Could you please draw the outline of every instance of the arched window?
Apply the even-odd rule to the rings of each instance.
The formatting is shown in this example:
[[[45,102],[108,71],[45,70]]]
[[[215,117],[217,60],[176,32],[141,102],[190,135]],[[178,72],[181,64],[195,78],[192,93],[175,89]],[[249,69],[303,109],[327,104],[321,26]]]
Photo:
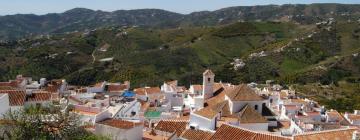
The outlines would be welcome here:
[[[254,106],[255,110],[258,110],[258,105],[256,105]]]
[[[211,80],[211,78],[208,78],[208,82],[212,81]]]
[[[270,99],[270,103],[273,103],[273,99]]]

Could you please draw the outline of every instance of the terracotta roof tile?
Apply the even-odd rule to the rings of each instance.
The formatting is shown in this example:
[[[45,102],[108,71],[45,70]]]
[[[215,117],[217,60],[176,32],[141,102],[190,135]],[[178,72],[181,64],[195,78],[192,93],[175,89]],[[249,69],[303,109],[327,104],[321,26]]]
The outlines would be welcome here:
[[[200,130],[188,129],[182,133],[180,137],[188,140],[209,140],[211,138],[212,134],[211,132],[204,131]]]
[[[236,113],[236,117],[238,117],[240,123],[267,123],[267,119],[265,118],[259,113],[251,107],[247,105],[237,114]]]
[[[45,91],[34,91],[31,96],[26,96],[26,101],[34,102],[43,101],[47,101],[51,100],[52,94],[52,93]]]
[[[126,89],[128,87],[126,85],[122,84],[111,84],[113,85],[108,85],[108,92],[120,92]]]
[[[5,82],[0,82],[0,86],[3,87],[17,87],[18,85],[18,81],[11,80],[13,81]]]
[[[141,123],[137,123],[123,120],[117,119],[106,119],[106,120],[98,122],[98,124],[101,124],[109,126],[118,128],[123,129],[129,129],[133,128],[137,126],[144,125]]]
[[[209,119],[212,119],[219,113],[215,111],[209,107],[204,107],[206,108],[203,108],[199,110],[194,112],[194,114],[195,114],[205,117]]]
[[[155,130],[157,130],[165,132],[174,133],[174,132],[178,135],[176,136],[180,136],[180,134],[185,130],[188,123],[188,121],[180,120],[162,120],[156,125]]]
[[[158,87],[152,87],[148,88],[145,88],[146,93],[149,94],[154,94],[161,93],[161,89]]]
[[[210,106],[209,107],[216,112],[221,112],[222,116],[227,116],[231,115],[230,109],[228,101],[225,101],[221,102],[217,104]]]
[[[357,130],[356,128],[348,128],[346,129],[339,129],[324,131],[316,132],[312,132],[301,134],[294,136],[294,140],[351,140],[352,138],[353,132]]]
[[[227,92],[227,95],[231,100],[236,101],[260,101],[264,100],[263,98],[255,93],[255,91],[246,85],[244,84],[243,84],[234,88],[234,89]]]
[[[221,126],[210,139],[211,140],[291,140],[291,138],[287,137],[279,136],[268,134],[256,132],[244,129],[241,128],[228,125],[224,124],[226,125],[221,125]]]
[[[148,87],[144,88],[138,88],[134,89],[134,92],[138,95],[154,94],[161,93],[161,89],[158,87]]]
[[[326,112],[327,115],[333,118],[340,118],[338,119],[342,118],[341,114],[335,110],[331,110],[331,111]]]
[[[192,85],[194,90],[197,91],[204,89],[203,88],[203,86],[201,85]]]
[[[146,95],[145,89],[143,88],[137,88],[133,90],[135,91],[134,92],[138,95]]]
[[[25,95],[26,97],[25,91],[21,90],[0,90],[0,94],[5,94],[7,93],[9,97],[9,102],[10,106],[23,106],[25,102]]]
[[[61,85],[53,85],[49,84],[45,89],[46,91],[51,92],[58,92],[58,90],[59,90]]]
[[[348,118],[351,120],[360,120],[360,115],[348,114]]]

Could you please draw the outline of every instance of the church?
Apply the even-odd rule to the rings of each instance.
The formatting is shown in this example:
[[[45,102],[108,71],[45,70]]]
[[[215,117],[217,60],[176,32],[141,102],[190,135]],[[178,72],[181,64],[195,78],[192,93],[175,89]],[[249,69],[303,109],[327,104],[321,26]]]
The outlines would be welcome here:
[[[251,130],[262,131],[267,131],[269,126],[269,122],[266,117],[268,113],[264,112],[272,112],[269,108],[269,103],[267,99],[257,94],[254,89],[245,84],[235,85],[214,82],[215,74],[208,68],[203,74],[203,79],[202,90],[201,94],[192,93],[193,102],[193,109],[190,115],[190,128],[194,129],[198,129],[208,131],[213,131],[221,125],[224,124],[228,124],[233,125]]]

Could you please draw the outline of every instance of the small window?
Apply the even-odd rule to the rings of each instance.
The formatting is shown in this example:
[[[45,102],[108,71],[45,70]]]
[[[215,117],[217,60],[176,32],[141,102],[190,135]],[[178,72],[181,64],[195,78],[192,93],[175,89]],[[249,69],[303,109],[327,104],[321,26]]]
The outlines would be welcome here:
[[[190,126],[190,129],[194,130],[196,128],[194,126]]]
[[[255,110],[258,110],[258,105],[255,105],[254,109],[255,107]]]
[[[270,99],[270,103],[273,103],[273,99]]]
[[[208,82],[212,81],[211,80],[211,78],[208,78]]]

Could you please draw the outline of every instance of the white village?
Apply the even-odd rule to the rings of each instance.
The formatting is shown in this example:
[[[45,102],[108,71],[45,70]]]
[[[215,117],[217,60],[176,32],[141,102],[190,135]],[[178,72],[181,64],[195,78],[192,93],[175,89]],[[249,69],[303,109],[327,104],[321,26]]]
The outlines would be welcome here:
[[[19,110],[33,106],[42,107],[55,106],[60,107],[63,111],[67,110],[79,116],[82,126],[88,131],[98,135],[103,135],[115,140],[240,140],[244,139],[249,140],[325,140],[329,139],[338,140],[360,140],[360,110],[355,110],[351,112],[339,113],[338,111],[325,107],[313,100],[297,96],[297,91],[290,88],[285,88],[270,81],[265,84],[247,83],[236,85],[215,80],[216,74],[208,69],[201,75],[204,82],[190,85],[178,85],[177,80],[165,81],[162,85],[151,87],[131,88],[131,81],[112,83],[105,81],[89,86],[76,86],[70,85],[63,79],[54,79],[50,80],[43,78],[38,81],[33,81],[31,77],[26,77],[19,75],[13,80],[6,82],[0,82],[0,102],[1,106],[0,115],[6,114],[6,112]]]

